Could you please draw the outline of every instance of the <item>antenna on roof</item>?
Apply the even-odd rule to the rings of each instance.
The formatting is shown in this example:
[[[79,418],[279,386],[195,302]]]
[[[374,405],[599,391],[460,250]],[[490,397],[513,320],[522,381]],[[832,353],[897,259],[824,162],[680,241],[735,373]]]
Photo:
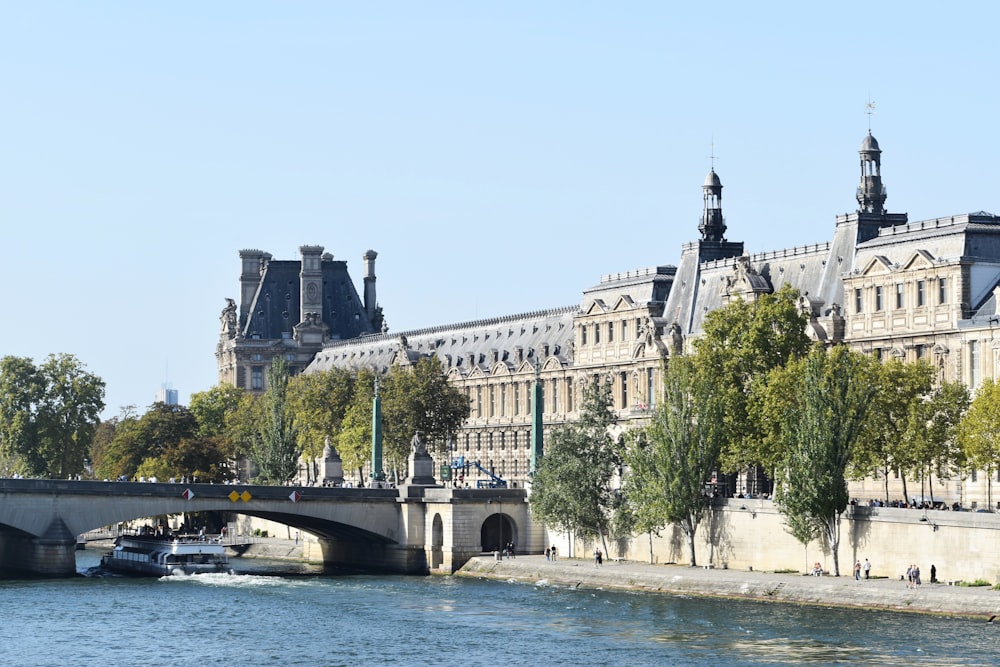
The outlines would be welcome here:
[[[871,99],[869,91],[868,101],[865,106],[865,112],[868,117],[868,126],[869,134],[871,131],[871,116],[875,113],[875,109],[876,105],[875,101]]]
[[[711,161],[711,170],[714,171],[714,161],[719,157],[715,155],[714,150],[714,134],[713,132],[711,143],[711,151],[709,157]]]

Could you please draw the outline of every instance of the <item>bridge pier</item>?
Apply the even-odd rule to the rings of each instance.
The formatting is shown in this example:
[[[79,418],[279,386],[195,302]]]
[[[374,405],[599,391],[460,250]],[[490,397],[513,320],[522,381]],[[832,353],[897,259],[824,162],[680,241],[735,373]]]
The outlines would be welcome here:
[[[42,536],[36,536],[14,529],[0,529],[0,572],[50,578],[55,577],[70,577],[76,575],[76,537],[70,532],[61,518],[56,518]]]
[[[425,551],[422,545],[407,546],[405,545],[341,540],[333,538],[319,537],[325,567],[357,569],[369,571],[376,570],[398,574],[426,574],[428,570]]]

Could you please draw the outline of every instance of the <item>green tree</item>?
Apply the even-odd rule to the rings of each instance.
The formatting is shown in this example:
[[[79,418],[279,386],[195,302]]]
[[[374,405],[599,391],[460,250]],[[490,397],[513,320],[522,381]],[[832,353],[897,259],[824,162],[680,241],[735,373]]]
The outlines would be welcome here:
[[[375,373],[369,369],[361,369],[355,379],[353,392],[350,403],[346,409],[336,441],[338,452],[345,470],[356,469],[362,484],[364,483],[363,470],[365,464],[370,461],[372,441],[372,410],[374,394]]]
[[[724,424],[726,435],[721,460],[724,470],[732,472],[760,465],[772,472],[774,463],[761,422],[756,419],[749,400],[755,382],[765,382],[769,371],[805,354],[809,349],[810,341],[805,329],[807,318],[799,309],[799,292],[786,284],[777,292],[760,296],[755,303],[737,299],[728,305],[707,314],[703,325],[704,335],[694,342],[699,368],[706,370],[715,385],[714,391],[725,404]]]
[[[878,417],[867,421],[864,438],[857,450],[852,467],[852,477],[882,476],[885,481],[886,502],[889,501],[888,481],[895,470],[899,473],[903,486],[904,497],[908,497],[907,476],[921,469],[924,462],[920,460],[917,450],[905,435],[911,412],[924,402],[932,390],[934,375],[932,367],[925,362],[906,363],[893,359],[876,366],[875,385],[876,389],[871,414]]]
[[[277,358],[268,370],[267,380],[268,384],[263,400],[264,407],[262,424],[252,443],[251,458],[257,467],[261,478],[272,484],[281,484],[289,480],[296,474],[301,450],[298,443],[298,428],[287,408],[288,369],[283,359]]]
[[[95,457],[95,474],[106,478],[155,476],[164,479],[172,476],[176,477],[197,475],[201,481],[216,481],[220,479],[209,472],[219,470],[221,465],[217,453],[217,445],[213,439],[199,437],[199,425],[194,415],[187,407],[156,402],[140,418],[129,414],[117,419],[113,437],[99,457]],[[194,448],[201,453],[200,460],[183,462],[177,452],[192,445],[188,443],[195,443]]]
[[[469,415],[469,403],[463,392],[448,383],[439,359],[435,357],[423,357],[413,366],[393,366],[382,382],[384,456],[391,467],[404,468],[414,434],[420,432],[430,452],[442,452],[448,439],[453,436]]]
[[[664,401],[657,407],[644,439],[635,438],[626,455],[627,472],[625,490],[630,503],[646,530],[671,523],[679,526],[687,539],[691,566],[697,566],[695,538],[698,527],[709,508],[705,485],[721,451],[724,434],[724,403],[705,373],[699,373],[691,357],[674,357],[665,371]]]
[[[958,425],[970,402],[970,396],[966,386],[958,382],[945,382],[922,401],[916,401],[911,407],[903,437],[912,449],[914,458],[918,463],[918,474],[920,479],[927,482],[929,495],[933,498],[933,477],[941,478],[960,468],[964,460],[956,438]]]
[[[846,470],[862,433],[875,390],[871,380],[873,361],[840,345],[828,350],[818,345],[806,357],[774,372],[791,374],[794,379],[794,407],[782,416],[781,434],[786,454],[775,499],[786,520],[789,531],[804,544],[815,535],[820,535],[833,557],[835,574],[839,576],[839,518],[848,505]],[[785,386],[777,381],[773,386]]]
[[[0,358],[0,451],[12,469],[29,475],[63,478],[83,472],[100,414],[104,407],[105,383],[98,377],[88,372],[80,361],[68,354],[52,354],[38,367],[29,359],[14,357]]]
[[[288,387],[288,408],[299,426],[299,441],[303,457],[308,463],[307,472],[311,480],[316,473],[315,462],[322,454],[327,438],[334,438],[341,428],[341,424],[353,397],[354,389],[354,374],[342,369],[334,369],[315,373],[301,374],[290,379]]]
[[[245,390],[231,385],[219,384],[206,391],[191,394],[189,409],[196,419],[198,426],[198,436],[203,437],[222,437],[227,439],[231,436],[227,418],[238,410],[241,402],[247,394]]]
[[[608,533],[617,497],[610,483],[621,461],[609,430],[618,420],[613,410],[610,383],[601,383],[596,379],[585,388],[579,419],[556,428],[551,432],[546,452],[532,481],[531,511],[547,524],[563,531],[598,536],[606,552],[605,537]]]
[[[977,390],[969,407],[958,426],[957,439],[965,458],[969,470],[984,470],[987,483],[987,505],[992,508],[992,477],[1000,465],[1000,385],[992,379],[986,379]]]

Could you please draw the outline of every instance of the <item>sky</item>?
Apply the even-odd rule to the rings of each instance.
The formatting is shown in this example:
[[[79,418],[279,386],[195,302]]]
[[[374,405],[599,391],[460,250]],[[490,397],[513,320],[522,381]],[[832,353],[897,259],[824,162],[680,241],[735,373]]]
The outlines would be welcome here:
[[[1000,213],[997,54],[994,37],[998,10],[987,2],[515,2],[60,2],[0,3],[0,271],[6,291],[0,318],[0,353],[42,361],[52,353],[70,353],[107,383],[105,418],[132,404],[144,412],[164,383],[178,390],[181,402],[215,385],[219,316],[227,297],[238,298],[239,249],[258,248],[280,259],[298,259],[301,245],[319,245],[345,261],[360,294],[365,250],[375,249],[378,297],[391,332],[573,305],[605,274],[678,262],[682,243],[697,240],[704,177],[713,165],[721,179],[728,238],[755,252],[827,241],[836,215],[856,210],[860,144],[869,128],[880,143],[888,209],[918,220],[982,210]]]

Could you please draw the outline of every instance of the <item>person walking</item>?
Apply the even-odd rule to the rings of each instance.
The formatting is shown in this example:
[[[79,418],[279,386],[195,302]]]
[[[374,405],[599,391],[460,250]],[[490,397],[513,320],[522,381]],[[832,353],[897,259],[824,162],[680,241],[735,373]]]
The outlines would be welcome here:
[[[861,571],[862,567],[859,560],[855,562],[854,571],[854,576],[856,581],[860,581],[861,577]]]
[[[867,581],[870,577],[871,564],[868,558],[866,558],[863,565],[864,577]]]

